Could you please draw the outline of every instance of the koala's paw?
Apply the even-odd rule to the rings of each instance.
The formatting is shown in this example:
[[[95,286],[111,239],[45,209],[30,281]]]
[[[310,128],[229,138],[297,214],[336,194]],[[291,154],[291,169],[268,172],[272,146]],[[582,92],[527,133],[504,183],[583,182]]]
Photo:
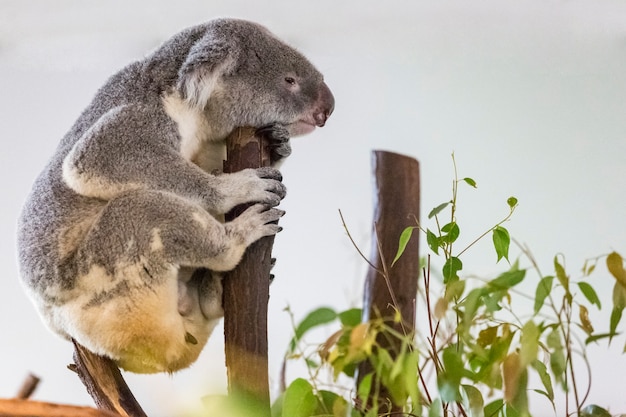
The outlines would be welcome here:
[[[233,173],[219,175],[220,184],[214,189],[218,192],[217,196],[212,198],[213,206],[213,210],[218,213],[226,213],[236,206],[241,204],[252,203],[261,203],[266,206],[271,207],[277,206],[286,194],[286,188],[281,182],[282,176],[278,170],[269,167],[254,169],[246,169]]]
[[[268,140],[270,148],[270,159],[272,164],[273,164],[287,157],[291,154],[290,137],[289,131],[287,130],[286,126],[276,123],[264,126],[257,129],[257,134],[263,136]]]
[[[260,179],[265,180],[265,186],[264,191],[269,192],[268,199],[259,202],[269,205],[271,207],[277,206],[286,195],[286,188],[282,182],[282,174],[277,169],[269,167],[256,168],[256,173]]]
[[[247,209],[235,219],[225,225],[228,231],[228,233],[245,242],[246,246],[265,236],[271,236],[283,230],[277,223],[280,218],[285,214],[285,211],[274,208],[269,208],[262,204],[255,204]]]

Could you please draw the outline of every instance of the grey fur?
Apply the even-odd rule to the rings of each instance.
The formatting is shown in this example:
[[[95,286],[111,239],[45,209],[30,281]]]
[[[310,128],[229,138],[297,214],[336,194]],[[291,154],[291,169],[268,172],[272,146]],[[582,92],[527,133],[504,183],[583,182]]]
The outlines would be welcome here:
[[[125,67],[108,80],[60,143],[54,155],[36,181],[19,220],[18,249],[22,279],[47,326],[65,338],[73,338],[93,351],[113,358],[121,366],[133,372],[171,372],[188,366],[196,359],[221,314],[221,272],[235,268],[248,244],[280,230],[275,223],[284,213],[275,207],[286,194],[279,172],[275,168],[251,169],[232,174],[215,174],[224,156],[224,138],[237,126],[252,126],[271,139],[274,164],[290,154],[289,137],[312,131],[316,125],[322,127],[334,108],[334,100],[320,73],[303,56],[257,24],[236,19],[219,19],[188,29],[174,36],[149,56]],[[215,218],[242,203],[255,203],[233,222],[221,223]]]

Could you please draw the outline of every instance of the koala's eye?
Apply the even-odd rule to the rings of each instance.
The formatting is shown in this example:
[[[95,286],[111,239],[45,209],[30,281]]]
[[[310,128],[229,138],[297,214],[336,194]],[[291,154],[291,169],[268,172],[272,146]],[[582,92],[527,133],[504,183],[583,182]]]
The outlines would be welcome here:
[[[296,81],[294,77],[287,76],[284,80],[288,85],[292,86],[296,85]]]

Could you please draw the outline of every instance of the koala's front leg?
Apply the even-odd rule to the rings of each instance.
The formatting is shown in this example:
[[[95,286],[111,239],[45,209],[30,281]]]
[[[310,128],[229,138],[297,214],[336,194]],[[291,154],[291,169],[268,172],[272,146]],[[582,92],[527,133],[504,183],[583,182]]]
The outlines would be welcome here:
[[[257,129],[256,133],[264,138],[269,142],[270,152],[270,160],[272,165],[275,166],[280,163],[291,154],[290,138],[290,134],[286,126],[276,123],[264,126]]]
[[[167,191],[200,204],[207,210],[215,214],[223,214],[239,204],[250,203],[261,203],[270,207],[277,206],[286,193],[280,173],[274,168],[249,169],[230,174],[211,175],[183,157],[180,150],[180,140],[176,125],[165,113],[162,107],[133,104],[116,108],[101,117],[74,145],[63,161],[63,178],[66,184],[76,192],[84,196],[110,200],[125,192],[136,190],[152,190]]]

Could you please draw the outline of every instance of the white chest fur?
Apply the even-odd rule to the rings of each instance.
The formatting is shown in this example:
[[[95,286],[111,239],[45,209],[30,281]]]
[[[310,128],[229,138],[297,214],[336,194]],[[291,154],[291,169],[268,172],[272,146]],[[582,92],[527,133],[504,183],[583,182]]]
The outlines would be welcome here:
[[[226,150],[224,141],[215,141],[212,137],[213,132],[204,114],[196,108],[191,106],[176,94],[172,94],[163,97],[163,104],[166,112],[177,124],[179,133],[181,137],[180,150],[181,155],[186,159],[194,163],[207,172],[211,172],[215,170],[222,170],[223,162],[226,158]]]

